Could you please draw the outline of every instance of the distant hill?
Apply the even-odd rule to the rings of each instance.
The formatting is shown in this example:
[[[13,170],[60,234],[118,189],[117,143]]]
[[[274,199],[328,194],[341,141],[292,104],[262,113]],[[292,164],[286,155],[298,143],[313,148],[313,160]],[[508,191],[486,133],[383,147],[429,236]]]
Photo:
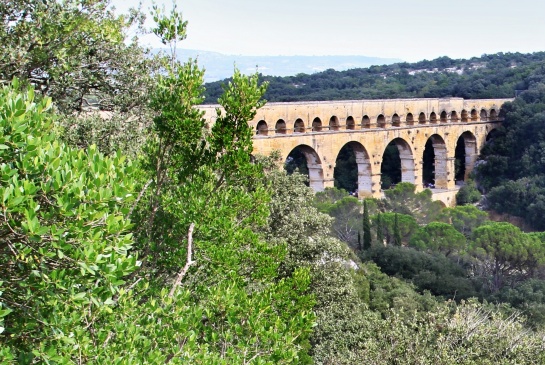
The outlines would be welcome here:
[[[330,69],[318,73],[281,77],[262,75],[261,80],[270,83],[264,98],[270,102],[378,99],[411,98],[461,97],[466,99],[487,98],[508,98],[523,90],[527,90],[532,83],[541,82],[545,79],[545,51],[530,54],[512,53],[501,53],[466,59],[451,59],[447,57],[441,57],[430,61],[426,60],[414,63],[404,62],[364,68],[354,68],[343,71],[337,71]],[[222,91],[219,81],[206,84],[206,104],[215,103]]]
[[[329,69],[334,69],[340,71],[355,68],[367,67],[374,65],[391,64],[402,60],[396,59],[361,56],[253,56],[227,55],[219,53],[197,50],[183,49],[178,51],[178,56],[179,60],[185,60],[189,58],[198,58],[199,64],[206,69],[205,78],[205,82],[210,82],[222,80],[233,75],[234,64],[245,74],[255,73],[257,71],[264,75],[277,76],[289,76],[301,73],[311,74]],[[154,49],[153,52],[158,52],[162,49]]]

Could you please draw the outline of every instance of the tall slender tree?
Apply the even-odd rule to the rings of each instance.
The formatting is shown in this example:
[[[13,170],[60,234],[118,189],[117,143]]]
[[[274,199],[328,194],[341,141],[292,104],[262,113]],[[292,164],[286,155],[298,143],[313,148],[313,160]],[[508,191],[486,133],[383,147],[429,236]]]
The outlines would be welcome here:
[[[376,232],[377,240],[379,244],[384,244],[384,231],[382,217],[381,213],[379,213],[377,214],[376,225]]]
[[[371,231],[371,227],[368,208],[366,200],[364,200],[363,205],[363,249],[366,250],[370,248],[372,243]]]
[[[395,213],[394,220],[394,245],[397,246],[401,246],[402,244],[401,232],[400,232],[398,219],[398,215],[399,214]]]

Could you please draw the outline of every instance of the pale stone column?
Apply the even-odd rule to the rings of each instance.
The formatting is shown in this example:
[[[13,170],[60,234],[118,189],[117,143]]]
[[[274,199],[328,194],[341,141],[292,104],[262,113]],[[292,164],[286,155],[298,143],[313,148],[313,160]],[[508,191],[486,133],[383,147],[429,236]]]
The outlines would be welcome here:
[[[373,188],[373,184],[372,177],[370,174],[370,170],[367,163],[366,165],[362,164],[364,166],[358,166],[358,180],[357,184],[358,188],[358,196],[367,196],[372,195]]]
[[[400,154],[401,164],[402,182],[408,182],[416,185],[416,181],[414,159],[412,156],[401,156],[401,152]]]
[[[379,172],[377,173],[373,173],[371,176],[371,190],[372,196],[376,198],[381,198],[382,196],[381,183],[381,173]]]
[[[454,189],[455,187],[455,157],[449,157],[451,158],[447,158],[446,163],[447,161],[447,182],[446,189]]]
[[[435,156],[434,164],[435,176],[435,187],[439,189],[448,189],[449,176],[448,163],[447,151],[444,143],[432,143],[433,147]]]
[[[467,141],[466,139],[465,144],[465,170],[464,181],[466,181],[469,177],[470,173],[473,171],[475,163],[477,159],[478,155],[476,152],[476,141]]]
[[[325,184],[322,167],[320,164],[310,164],[307,160],[307,165],[309,172],[309,185],[315,192],[319,192],[324,190]]]

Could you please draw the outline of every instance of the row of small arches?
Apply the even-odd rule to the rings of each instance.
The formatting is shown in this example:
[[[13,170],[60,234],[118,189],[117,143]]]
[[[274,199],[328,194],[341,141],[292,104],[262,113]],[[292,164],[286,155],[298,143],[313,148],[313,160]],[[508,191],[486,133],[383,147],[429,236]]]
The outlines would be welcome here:
[[[470,112],[462,110],[460,117],[456,111],[448,112],[442,111],[439,116],[433,111],[427,119],[425,112],[421,112],[416,119],[412,113],[408,113],[405,118],[404,125],[411,126],[417,124],[436,123],[488,121],[494,121],[499,120],[502,115],[502,109],[498,115],[495,109],[491,109],[489,113],[484,109],[479,112],[473,108]],[[311,127],[311,132],[321,132],[325,130],[334,131],[339,131],[342,127],[337,116],[331,116],[328,127],[324,127],[319,117],[314,118]],[[346,119],[345,130],[355,130],[357,126],[363,129],[368,129],[372,127],[371,120],[368,115],[364,115],[361,120],[361,124],[357,125],[354,117],[350,116]],[[266,136],[271,131],[265,120],[260,120],[256,126],[256,134]],[[288,130],[286,122],[280,118],[276,123],[274,130],[275,134],[287,134]],[[305,133],[307,128],[303,120],[299,118],[294,122],[293,129],[293,133]],[[396,113],[391,117],[390,121],[391,127],[399,127],[403,125],[400,116]],[[387,128],[385,115],[381,114],[376,117],[376,128]]]

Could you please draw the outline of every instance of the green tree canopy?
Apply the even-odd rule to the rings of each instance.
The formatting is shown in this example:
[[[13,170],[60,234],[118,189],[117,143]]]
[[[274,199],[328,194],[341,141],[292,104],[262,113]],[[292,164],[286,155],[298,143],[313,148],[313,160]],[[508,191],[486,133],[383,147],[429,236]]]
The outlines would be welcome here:
[[[436,201],[432,201],[432,195],[431,190],[426,189],[419,193],[415,193],[416,187],[414,184],[402,182],[396,185],[393,189],[384,190],[386,209],[390,211],[413,216],[419,224],[427,223],[434,220],[442,209],[441,203]]]
[[[492,292],[497,291],[510,282],[514,282],[526,267],[525,263],[528,259],[528,254],[529,242],[527,237],[521,232],[519,228],[509,223],[503,222],[492,222],[475,229],[472,235],[472,240],[470,244],[470,252],[481,260],[478,265],[482,265],[482,269],[490,275],[489,285]]]
[[[41,361],[53,360],[55,355],[64,351],[57,347],[75,343],[71,336],[77,331],[86,332],[85,328],[96,328],[99,315],[105,311],[111,311],[128,274],[133,272],[137,265],[136,257],[129,252],[133,242],[129,232],[130,222],[127,218],[130,203],[134,197],[135,179],[133,166],[120,155],[110,158],[104,157],[94,147],[87,150],[75,150],[58,141],[58,137],[53,130],[53,116],[46,111],[52,106],[49,98],[36,102],[32,88],[21,94],[17,92],[18,83],[15,79],[13,88],[5,86],[0,90],[0,159],[2,208],[0,269],[3,273],[2,278],[0,304],[4,323],[1,329],[3,342],[23,364],[35,357]]]
[[[410,215],[395,213],[382,213],[380,215],[384,232],[384,237],[387,244],[394,244],[394,238],[396,222],[397,221],[398,230],[401,237],[402,243],[407,243],[414,232],[418,229],[418,225],[415,219]],[[372,219],[376,226],[377,215],[372,217]]]
[[[432,222],[418,229],[418,231],[410,238],[410,245],[417,248],[443,252],[447,256],[453,252],[459,251],[465,249],[466,243],[465,237],[452,226],[452,225],[440,222]]]
[[[463,234],[466,238],[470,238],[474,229],[488,221],[488,213],[480,210],[476,207],[472,205],[451,207],[443,209],[438,217],[439,221],[450,224],[459,232]]]

